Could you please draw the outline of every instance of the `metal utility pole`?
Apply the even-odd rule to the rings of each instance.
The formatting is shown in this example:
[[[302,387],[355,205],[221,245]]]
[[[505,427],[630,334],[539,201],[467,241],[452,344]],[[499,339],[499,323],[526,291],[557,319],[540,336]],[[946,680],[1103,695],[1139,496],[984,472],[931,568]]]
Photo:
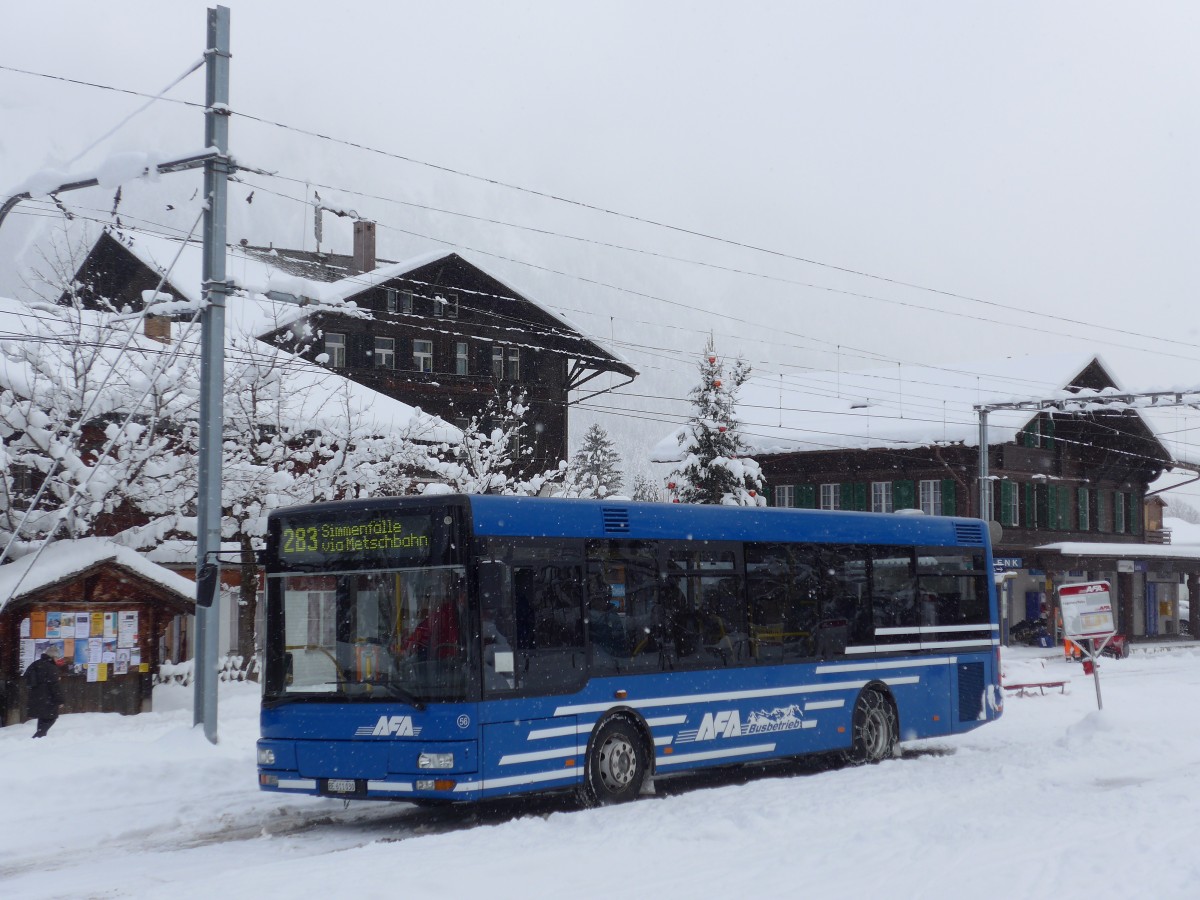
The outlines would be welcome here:
[[[988,427],[988,409],[984,407],[977,407],[979,415],[979,442],[978,475],[979,498],[978,517],[989,522],[992,518],[990,509],[991,491],[989,476]]]
[[[226,279],[226,231],[227,191],[230,162],[228,152],[229,106],[230,9],[219,6],[207,10],[205,147],[216,149],[217,155],[204,164],[205,213],[203,223],[202,288],[205,303],[201,313],[201,365],[197,555],[197,596],[194,656],[194,725],[203,723],[205,735],[211,743],[217,743],[217,658],[220,614],[219,593],[219,552],[221,547],[224,317],[228,285]]]

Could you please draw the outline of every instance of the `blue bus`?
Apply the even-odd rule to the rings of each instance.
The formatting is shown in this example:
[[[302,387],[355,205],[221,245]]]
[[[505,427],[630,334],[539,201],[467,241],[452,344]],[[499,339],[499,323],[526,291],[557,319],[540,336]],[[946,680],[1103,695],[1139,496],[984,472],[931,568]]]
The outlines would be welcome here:
[[[273,512],[268,528],[265,656],[258,764],[261,789],[353,799],[395,799],[424,803],[477,800],[532,791],[573,790],[587,804],[620,802],[640,794],[651,778],[707,767],[834,752],[856,762],[876,762],[895,754],[898,742],[965,732],[1001,715],[999,632],[988,529],[981,520],[890,514],[515,497],[442,495],[309,505]]]

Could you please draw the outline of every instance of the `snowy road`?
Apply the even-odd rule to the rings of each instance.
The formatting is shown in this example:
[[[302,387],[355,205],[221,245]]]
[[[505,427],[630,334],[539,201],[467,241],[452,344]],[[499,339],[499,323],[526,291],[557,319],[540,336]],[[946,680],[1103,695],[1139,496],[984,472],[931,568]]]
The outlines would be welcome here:
[[[30,741],[31,725],[0,730],[0,897],[272,897],[285,895],[379,897],[596,897],[627,890],[654,897],[765,896],[940,898],[1194,897],[1200,894],[1200,864],[1193,850],[1200,831],[1200,721],[1200,651],[1186,649],[1103,664],[1104,712],[1096,713],[1093,686],[1074,664],[1015,650],[1009,666],[1075,678],[1067,693],[1010,699],[1004,720],[967,736],[907,746],[904,758],[860,770],[781,765],[762,773],[710,773],[659,785],[658,796],[622,807],[577,812],[560,797],[428,811],[403,804],[353,803],[262,794],[253,787],[257,697],[254,687],[228,686],[221,698],[220,744],[212,748],[191,726],[190,697],[180,688],[159,689],[156,713],[129,718],[95,715],[64,717],[45,741]],[[1087,869],[1098,874],[1084,883],[1076,876]]]

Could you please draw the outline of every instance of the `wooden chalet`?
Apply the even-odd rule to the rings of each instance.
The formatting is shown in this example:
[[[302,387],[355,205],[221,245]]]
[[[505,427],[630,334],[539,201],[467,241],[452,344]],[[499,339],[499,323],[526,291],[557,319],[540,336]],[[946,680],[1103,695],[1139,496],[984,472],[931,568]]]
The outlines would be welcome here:
[[[990,509],[980,509],[977,404],[1117,388],[1115,380],[1099,357],[1058,357],[988,361],[957,367],[902,366],[866,372],[816,373],[777,380],[753,379],[742,388],[738,408],[746,440],[768,483],[768,503],[780,506],[889,513],[917,509],[925,514],[979,517],[998,522],[1001,536],[993,548],[998,571],[1004,572],[1003,605],[1008,624],[1049,614],[1057,586],[1072,581],[1108,579],[1115,585],[1120,629],[1131,635],[1179,634],[1178,585],[1200,573],[1200,552],[1162,546],[1161,525],[1147,535],[1142,509],[1148,486],[1173,464],[1172,457],[1143,416],[1129,408],[1097,408],[1084,414],[1009,411],[991,413],[988,445]],[[669,462],[674,437],[659,443],[654,458]]]
[[[230,304],[282,304],[320,300],[345,305],[344,311],[330,305],[273,317],[261,315],[253,334],[263,341],[287,347],[366,386],[461,427],[486,408],[489,399],[524,398],[527,447],[522,448],[525,471],[541,471],[568,457],[568,405],[611,388],[588,390],[600,375],[612,372],[631,380],[638,374],[630,365],[539,303],[529,299],[457,252],[436,252],[398,263],[375,259],[375,223],[356,222],[352,256],[245,246],[231,248],[228,261],[229,279],[250,290],[255,299],[233,299]],[[156,289],[177,299],[198,299],[199,245],[187,246],[171,276],[159,289],[159,281],[179,250],[178,242],[138,235],[126,239],[106,232],[91,249],[76,278],[93,304],[112,303],[137,309]]]

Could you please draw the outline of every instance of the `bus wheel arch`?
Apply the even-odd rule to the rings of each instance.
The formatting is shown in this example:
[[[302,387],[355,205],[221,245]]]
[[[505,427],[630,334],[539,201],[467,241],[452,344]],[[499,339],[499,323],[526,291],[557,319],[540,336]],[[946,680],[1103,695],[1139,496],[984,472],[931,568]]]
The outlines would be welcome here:
[[[595,806],[626,802],[635,798],[640,794],[643,784],[653,773],[654,762],[653,743],[650,731],[643,718],[631,709],[619,709],[611,712],[597,723],[590,736],[584,762],[584,776],[577,790],[577,796],[583,806]]]
[[[894,756],[899,742],[900,728],[898,709],[890,690],[881,682],[869,682],[860,690],[853,709],[851,723],[852,746],[845,754],[846,761],[854,765],[873,764]]]

